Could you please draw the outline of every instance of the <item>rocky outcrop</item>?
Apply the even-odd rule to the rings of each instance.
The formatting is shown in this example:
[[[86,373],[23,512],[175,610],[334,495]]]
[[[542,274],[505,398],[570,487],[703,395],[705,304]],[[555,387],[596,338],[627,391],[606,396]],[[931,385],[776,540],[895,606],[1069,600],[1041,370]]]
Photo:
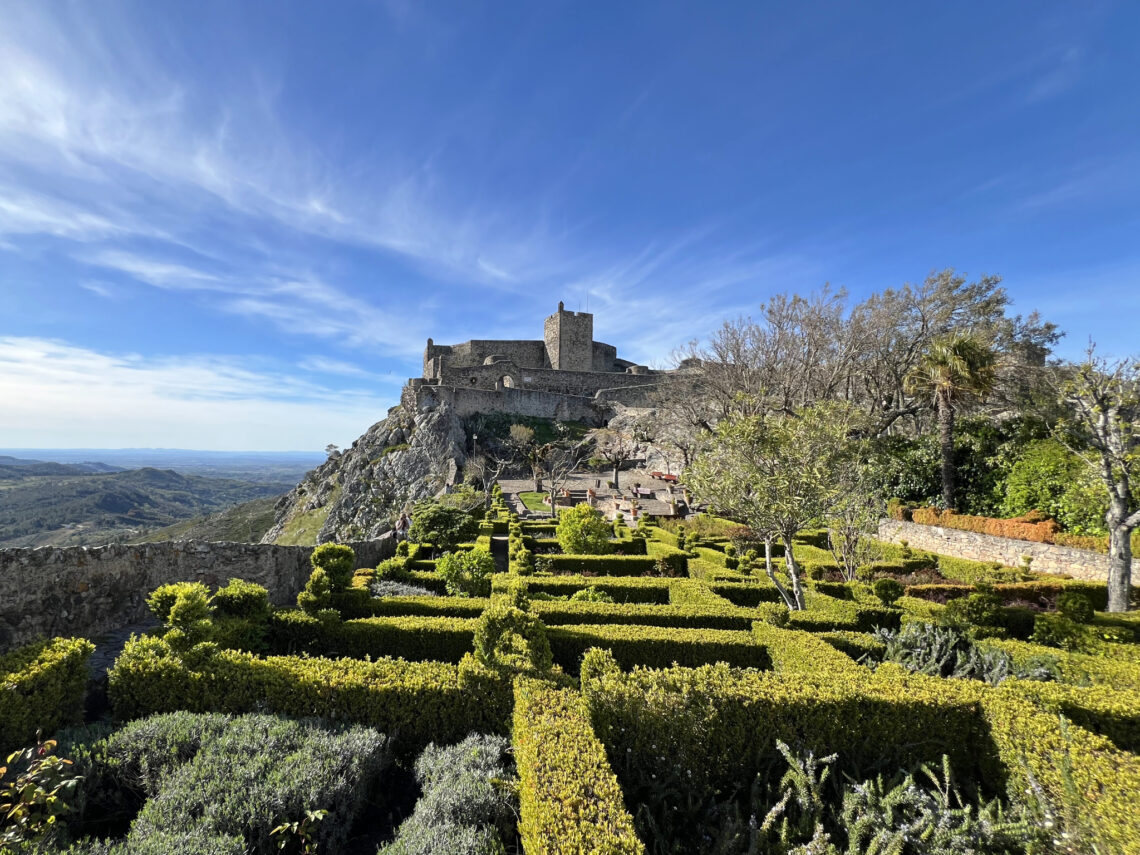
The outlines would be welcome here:
[[[376,539],[391,529],[400,512],[416,501],[436,495],[455,480],[465,457],[466,437],[460,420],[449,403],[426,400],[414,411],[401,404],[389,411],[388,417],[374,425],[348,449],[333,455],[276,504],[276,522],[261,542],[341,542]],[[299,540],[296,534],[308,525],[306,536]]]

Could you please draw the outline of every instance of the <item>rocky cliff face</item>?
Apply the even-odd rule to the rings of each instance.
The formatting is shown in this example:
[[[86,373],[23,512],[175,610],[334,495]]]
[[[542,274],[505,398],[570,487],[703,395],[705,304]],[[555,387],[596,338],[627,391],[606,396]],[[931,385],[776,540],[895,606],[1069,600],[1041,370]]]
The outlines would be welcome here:
[[[420,411],[410,411],[401,405],[393,408],[387,417],[370,428],[346,450],[331,457],[277,503],[275,523],[263,539],[262,543],[299,544],[376,539],[391,530],[398,514],[416,501],[435,495],[456,478],[456,473],[465,460],[466,437],[461,423],[448,404],[427,402]]]

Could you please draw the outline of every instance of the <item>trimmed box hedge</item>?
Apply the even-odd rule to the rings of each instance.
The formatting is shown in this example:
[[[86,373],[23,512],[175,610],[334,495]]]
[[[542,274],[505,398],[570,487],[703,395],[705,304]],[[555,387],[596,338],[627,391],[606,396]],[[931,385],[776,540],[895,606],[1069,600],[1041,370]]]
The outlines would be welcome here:
[[[850,662],[844,670],[773,672],[735,669],[725,665],[621,672],[610,656],[591,654],[582,667],[582,687],[597,733],[606,745],[630,802],[659,798],[674,783],[684,782],[685,789],[673,797],[696,803],[718,791],[730,792],[755,780],[756,774],[778,760],[776,740],[811,750],[818,756],[839,752],[843,768],[890,771],[949,756],[960,781],[981,781],[979,757],[990,750],[975,698],[963,698],[948,681],[932,678],[915,679],[904,687],[874,680],[873,673]],[[820,641],[835,657],[847,658]]]
[[[669,606],[645,604],[617,604],[551,601],[534,601],[531,608],[548,625],[591,624],[631,624],[685,628],[748,630],[757,616],[756,611],[738,608],[726,603],[725,608],[715,609],[704,606]]]
[[[647,554],[656,561],[664,561],[673,575],[680,577],[689,575],[688,563],[689,559],[687,552],[660,542],[650,540],[646,542]]]
[[[20,647],[0,657],[0,762],[11,750],[33,744],[38,730],[42,730],[45,738],[64,725],[82,721],[88,676],[87,661],[95,647],[89,640],[78,638],[55,638]]]
[[[620,664],[627,667],[638,665],[656,668],[665,668],[676,664],[691,666],[724,662],[737,667],[767,669],[772,666],[766,647],[760,645],[750,632],[629,625],[605,626],[584,625],[549,627],[547,631],[555,662],[570,673],[577,674],[583,654],[592,647],[609,650]]]
[[[1025,769],[1033,775],[1034,781],[1065,814],[1073,816],[1086,851],[1098,851],[1107,855],[1131,855],[1140,851],[1140,814],[1136,809],[1137,794],[1140,790],[1140,756],[1120,750],[1107,738],[1089,732],[1075,723],[1064,725],[1055,713],[1040,711],[1032,701],[1016,692],[979,688],[969,685],[975,681],[946,681],[961,684],[963,691],[973,690],[977,695],[990,738],[1009,777],[1011,790],[1024,792],[1031,787]]]
[[[1094,655],[1072,652],[1016,640],[998,639],[986,639],[983,643],[985,647],[1000,649],[1010,654],[1016,664],[1021,665],[1034,657],[1049,656],[1056,658],[1065,682],[1078,685],[1089,684],[1127,690],[1134,690],[1140,687],[1140,661],[1129,656],[1136,656],[1137,645],[1105,645],[1105,655]]]
[[[759,579],[753,582],[716,582],[709,585],[710,590],[719,596],[740,607],[754,608],[763,603],[783,603],[782,599],[776,588],[765,578],[761,583]]]
[[[886,644],[875,639],[871,634],[851,631],[834,631],[819,634],[815,636],[857,662],[864,656],[870,656],[875,659],[881,659],[886,650]]]
[[[270,641],[272,652],[279,654],[305,653],[319,656],[365,658],[395,657],[413,661],[436,661],[458,663],[465,654],[472,651],[476,618],[406,616],[402,617],[376,617],[327,623],[296,610],[275,612],[271,621]]]
[[[1040,581],[994,584],[993,592],[1006,604],[1024,601],[1043,606],[1050,609],[1054,608],[1056,599],[1061,593],[1069,592],[1079,593],[1087,597],[1095,610],[1104,611],[1107,607],[1107,584],[1072,580]],[[931,584],[907,586],[906,591],[907,596],[932,600],[953,599],[974,593],[975,588],[964,585]]]
[[[1002,684],[1002,688],[1027,698],[1044,711],[1060,714],[1091,732],[1106,737],[1122,750],[1137,753],[1140,748],[1140,692],[1114,689],[1103,686],[1080,687],[1061,684],[1018,680],[1008,680]]]
[[[520,822],[519,831],[524,851],[549,855],[644,855],[644,847],[634,831],[633,820],[623,802],[623,792],[607,760],[605,746],[596,738],[580,695],[571,689],[560,689],[540,681],[520,677],[514,689],[513,742],[519,781]]]
[[[593,587],[609,595],[618,603],[668,604],[670,600],[670,587],[672,580],[659,577],[600,577],[570,576],[550,577],[528,576],[525,580],[530,593],[543,593],[555,596],[566,596],[589,587]],[[497,574],[493,579],[493,593],[506,591],[514,580],[503,574]]]
[[[490,604],[490,598],[473,598],[437,596],[405,597],[390,597],[376,598],[369,595],[352,600],[351,607],[344,607],[347,600],[338,599],[338,595],[333,594],[334,605],[345,619],[358,619],[370,617],[390,617],[395,616],[478,617]]]
[[[116,718],[132,719],[158,712],[176,711],[241,713],[260,710],[298,717],[312,716],[370,725],[400,740],[404,750],[417,750],[432,741],[442,743],[458,741],[473,731],[505,734],[510,713],[511,688],[508,680],[479,670],[441,662],[409,662],[393,658],[370,662],[353,660],[279,656],[260,658],[238,651],[220,650],[216,655],[183,659],[158,638],[131,638],[109,674],[109,691]]]
[[[714,611],[730,611],[736,608],[731,602],[712,591],[707,585],[699,580],[676,580],[670,587],[670,604],[682,607],[689,607],[704,608]]]
[[[811,591],[805,591],[805,610],[788,611],[783,603],[761,603],[756,610],[768,623],[780,621],[785,612],[788,616],[788,622],[791,627],[816,632],[850,631],[868,632],[878,627],[898,629],[903,613],[898,610],[841,600]]]
[[[566,555],[554,554],[543,556],[550,563],[551,571],[556,574],[582,574],[628,576],[654,575],[657,571],[656,557],[640,555]]]

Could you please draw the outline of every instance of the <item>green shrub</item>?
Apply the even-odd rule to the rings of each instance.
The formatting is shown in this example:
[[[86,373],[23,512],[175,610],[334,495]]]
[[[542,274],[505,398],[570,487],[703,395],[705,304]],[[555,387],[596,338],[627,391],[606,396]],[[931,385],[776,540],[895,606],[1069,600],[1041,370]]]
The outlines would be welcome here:
[[[545,626],[538,617],[507,602],[496,602],[481,615],[476,625],[474,636],[474,653],[476,661],[485,668],[508,668],[542,673],[550,670],[552,663],[551,649]]]
[[[1056,520],[1064,529],[1079,534],[1098,534],[1104,531],[1104,517],[1107,510],[1107,495],[1088,463],[1055,439],[1045,439],[1028,444],[1006,477],[1003,515],[1017,517],[1037,510],[1046,518]]]
[[[179,582],[160,586],[152,591],[147,600],[148,607],[157,620],[164,625],[168,625],[170,613],[176,601],[181,594],[199,595],[204,599],[209,599],[209,590],[204,584],[197,582]]]
[[[437,573],[445,581],[447,592],[450,596],[473,597],[488,597],[491,591],[491,577],[495,569],[494,560],[490,553],[482,550],[475,549],[467,552],[451,552],[443,554],[437,565]]]
[[[569,573],[576,574],[619,575],[637,576],[654,574],[657,570],[657,561],[654,557],[634,555],[594,555],[575,554],[571,555],[554,555],[540,556],[550,568],[550,572],[557,574]]]
[[[397,556],[383,560],[378,564],[375,571],[374,578],[385,580],[402,581],[407,578],[409,571],[408,565],[409,559],[405,557],[401,557]]]
[[[216,592],[209,602],[212,611],[210,639],[222,647],[247,650],[254,652],[264,652],[270,605],[267,590],[262,586],[235,578]]]
[[[316,828],[316,843],[325,850],[337,851],[346,843],[353,820],[366,806],[371,789],[390,760],[386,738],[374,730],[360,726],[328,728],[309,721],[301,723],[265,715],[214,717],[200,730],[196,746],[183,743],[180,756],[190,755],[177,763],[166,757],[157,758],[166,771],[160,776],[152,777],[147,801],[131,828],[127,846],[154,836],[186,834],[198,826],[211,835],[242,837],[251,853],[271,853],[279,849],[270,831],[280,822],[303,817],[306,810],[327,810],[330,816]],[[154,735],[148,734],[140,744],[133,741],[140,728],[127,728],[109,739],[109,752],[126,765],[148,769],[147,756],[153,756]],[[173,717],[161,716],[140,724],[153,733],[169,721],[176,740],[186,733],[185,713]]]
[[[1086,624],[1093,622],[1094,610],[1087,596],[1077,591],[1064,591],[1057,596],[1056,605],[1057,612],[1075,623]]]
[[[614,603],[614,598],[608,593],[599,589],[598,587],[592,585],[579,590],[570,595],[570,601],[575,602]]]
[[[892,606],[904,595],[905,591],[903,585],[896,580],[891,578],[881,578],[874,581],[872,585],[872,589],[875,595],[884,606]]]
[[[951,626],[975,626],[988,627],[1001,625],[1001,599],[990,590],[973,592],[964,597],[954,599],[947,603],[943,616],[943,622]]]
[[[437,551],[446,552],[453,551],[459,544],[470,540],[477,536],[478,522],[468,513],[458,508],[445,506],[433,501],[419,502],[413,509],[411,526],[409,530],[409,540],[419,544],[431,544]]]
[[[503,737],[472,734],[458,744],[446,747],[430,744],[415,762],[415,777],[423,790],[412,815],[401,824],[395,841],[378,849],[378,855],[432,855],[441,851],[454,855],[496,855],[505,851],[504,842],[513,840],[517,799],[515,795],[516,779],[509,756],[510,742]]]
[[[608,762],[605,748],[594,734],[588,714],[577,691],[559,689],[541,681],[522,678],[515,683],[513,742],[519,778],[519,831],[524,851],[536,853],[578,853],[582,855],[644,855],[644,847],[634,832],[633,822],[624,805],[622,790]]]
[[[786,673],[734,669],[722,664],[697,668],[633,669],[628,674],[590,658],[582,664],[582,690],[598,735],[606,745],[629,805],[657,805],[651,814],[639,811],[639,828],[648,830],[651,816],[678,814],[678,828],[700,833],[705,809],[729,792],[750,784],[778,758],[777,740],[796,742],[820,757],[838,751],[852,767],[870,772],[893,770],[947,754],[968,782],[980,780],[979,747],[986,744],[975,698],[965,698],[942,681],[914,678],[892,682],[879,680],[821,641],[821,649],[846,662],[844,671]],[[700,851],[699,837],[673,841],[681,851]]]
[[[556,537],[563,552],[568,555],[602,555],[609,552],[610,527],[598,511],[584,503],[564,510],[559,515]]]
[[[651,577],[630,577],[614,576],[604,577],[570,576],[528,578],[528,589],[532,595],[542,593],[557,597],[571,596],[587,587],[591,587],[611,597],[613,602],[624,603],[647,603],[668,604],[670,597],[670,580]],[[493,591],[506,591],[507,581],[500,575],[493,579]]]
[[[377,617],[327,623],[298,611],[282,610],[274,614],[271,624],[271,651],[278,654],[303,653],[320,656],[365,658],[399,657],[410,661],[435,661],[457,663],[473,649],[476,620],[472,618],[431,616]]]
[[[725,630],[675,628],[629,625],[581,625],[550,627],[547,631],[555,662],[570,673],[576,673],[583,656],[591,648],[607,649],[622,666],[670,667],[675,664],[693,666],[723,662],[740,667],[764,669],[771,667],[771,660],[765,647],[759,644],[750,632]]]
[[[215,615],[260,620],[267,618],[270,610],[268,592],[266,587],[237,578],[231,578],[227,585],[218,589],[211,599],[211,605]]]
[[[875,637],[886,646],[881,659],[899,664],[913,672],[938,677],[982,680],[992,685],[998,685],[1010,677],[1020,677],[1024,679],[1051,679],[1053,675],[1038,669],[1026,670],[1016,668],[1010,655],[1000,650],[981,648],[965,635],[952,628],[926,624],[909,624],[898,633],[887,630],[880,630]]]
[[[1140,818],[1135,809],[1136,792],[1140,786],[1140,756],[1117,749],[1109,740],[1059,718],[1055,713],[1039,710],[1031,700],[1003,687],[1001,691],[983,690],[977,695],[991,742],[1008,776],[1010,792],[1037,794],[1050,809],[1039,816],[1042,824],[1048,822],[1071,841],[1070,852],[1127,853],[1140,852]]]
[[[244,652],[223,650],[206,662],[192,665],[175,655],[160,638],[139,638],[130,640],[109,674],[109,693],[116,718],[126,719],[175,710],[238,713],[260,710],[296,717],[313,716],[368,725],[399,738],[403,750],[420,749],[430,741],[457,741],[473,730],[504,733],[509,715],[510,686],[493,674],[464,673],[455,664],[384,659],[372,662],[289,656],[258,658]]]
[[[548,626],[574,624],[630,624],[668,627],[748,630],[757,616],[753,610],[737,608],[726,602],[720,609],[707,606],[669,606],[635,603],[591,603],[556,601],[545,602],[535,601],[532,607]]]
[[[846,631],[839,631],[817,634],[818,639],[827,643],[837,650],[842,652],[854,661],[858,662],[863,660],[876,661],[881,661],[886,649],[886,645],[872,634]]]
[[[200,645],[208,644],[213,632],[210,607],[204,586],[187,586],[178,593],[168,614],[167,621],[168,628],[164,637],[171,648],[187,655]],[[204,647],[198,652],[208,652]]]
[[[307,614],[316,615],[319,611],[329,608],[332,601],[331,595],[332,588],[325,570],[318,568],[313,570],[303,591],[299,593],[297,599],[298,607]]]
[[[321,569],[325,571],[333,591],[342,590],[350,585],[355,564],[355,553],[350,546],[331,543],[325,543],[316,547],[310,556],[310,561],[314,569]]]
[[[1029,640],[1036,644],[1068,650],[1084,650],[1090,646],[1091,637],[1087,627],[1072,620],[1063,614],[1042,614],[1036,616],[1032,635]]]

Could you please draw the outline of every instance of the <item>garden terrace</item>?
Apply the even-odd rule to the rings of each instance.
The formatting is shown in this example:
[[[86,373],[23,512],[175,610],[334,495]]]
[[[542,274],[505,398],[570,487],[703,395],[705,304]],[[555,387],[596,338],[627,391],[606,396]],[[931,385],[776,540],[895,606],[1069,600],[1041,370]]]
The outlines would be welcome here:
[[[275,821],[303,819],[303,809],[329,809],[331,819],[314,825],[323,852],[369,852],[419,828],[416,798],[431,782],[412,773],[425,746],[468,745],[469,733],[488,734],[480,750],[509,741],[517,767],[519,803],[478,826],[479,834],[499,834],[507,851],[626,853],[706,850],[711,839],[733,840],[735,818],[756,813],[783,775],[781,743],[819,758],[837,752],[835,780],[885,774],[948,757],[964,799],[1037,793],[1083,844],[1117,855],[1140,851],[1140,822],[1133,807],[1140,782],[1140,654],[1134,617],[1103,614],[1104,587],[886,547],[860,581],[835,581],[836,563],[811,532],[794,545],[806,569],[806,610],[789,613],[761,561],[741,568],[716,529],[693,542],[684,531],[640,527],[619,527],[606,546],[644,544],[644,555],[549,555],[558,573],[533,573],[518,559],[479,581],[481,595],[460,596],[426,547],[414,544],[372,570],[328,569],[345,587],[325,592],[311,581],[301,608],[269,608],[252,585],[201,596],[199,618],[183,619],[194,596],[172,591],[157,615],[164,629],[126,644],[108,678],[114,722],[61,744],[83,761],[85,808],[59,821],[80,837],[122,793],[116,756],[136,771],[166,751],[173,774],[153,772],[144,792],[102,825],[115,840],[201,852],[269,851]],[[0,733],[27,745],[37,725],[49,730],[74,722],[82,711],[87,642],[56,640],[0,658],[5,703],[0,709]],[[888,658],[890,631],[949,619],[979,650],[1013,669],[1001,684],[916,673]],[[291,815],[204,826],[191,818],[190,780],[207,773],[227,782],[217,796],[230,812],[242,788],[290,806]],[[522,524],[497,504],[477,539],[456,551],[479,559],[505,534],[515,550],[558,541],[551,525]],[[251,733],[266,733],[274,745],[292,746],[300,770],[345,788],[316,787],[298,803],[297,783],[274,758],[256,759]],[[907,580],[926,567],[938,581],[906,586],[889,605],[870,586],[875,577]],[[1092,615],[1082,624],[1065,617],[1066,594],[1084,597]],[[1049,660],[1058,679],[1039,683],[1021,675]],[[224,745],[235,757],[232,781],[217,758]],[[373,595],[381,581],[414,595]],[[116,753],[78,747],[107,739]],[[385,820],[367,819],[373,804],[384,804]],[[786,582],[782,555],[773,572]]]

